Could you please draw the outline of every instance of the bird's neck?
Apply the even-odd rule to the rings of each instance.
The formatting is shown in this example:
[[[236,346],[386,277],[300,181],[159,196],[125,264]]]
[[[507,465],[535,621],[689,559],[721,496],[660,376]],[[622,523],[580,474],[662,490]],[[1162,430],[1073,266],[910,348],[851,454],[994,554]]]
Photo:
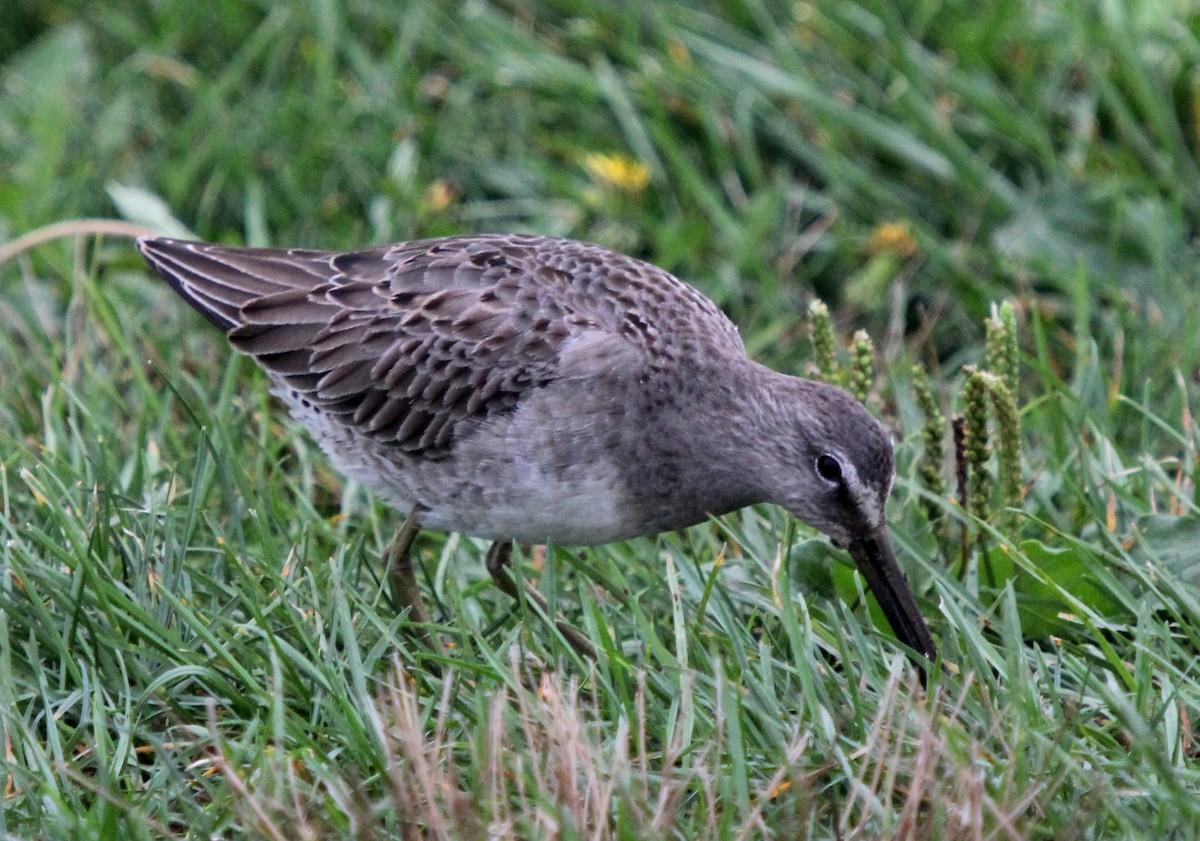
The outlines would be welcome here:
[[[734,371],[712,372],[711,376],[698,372],[686,406],[670,407],[677,415],[663,427],[685,432],[659,441],[660,450],[652,462],[664,466],[643,499],[648,519],[656,517],[656,511],[676,513],[678,521],[652,523],[659,530],[678,528],[761,502],[771,501],[768,478],[779,464],[772,464],[773,438],[778,435],[781,422],[774,392],[795,379],[777,373],[747,359]]]

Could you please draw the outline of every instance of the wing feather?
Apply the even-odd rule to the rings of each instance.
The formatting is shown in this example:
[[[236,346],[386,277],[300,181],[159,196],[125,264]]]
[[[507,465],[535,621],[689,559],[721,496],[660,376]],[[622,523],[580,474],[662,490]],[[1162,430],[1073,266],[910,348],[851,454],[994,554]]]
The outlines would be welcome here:
[[[306,250],[243,249],[168,239],[142,239],[137,245],[150,263],[187,302],[226,333],[237,349],[255,357],[294,400],[413,457],[438,458],[446,453],[462,430],[496,415],[513,411],[527,395],[559,378],[656,365],[658,357],[727,342],[741,344],[735,328],[706,298],[670,275],[648,264],[582,243],[512,234],[419,241],[341,254]],[[685,325],[679,350],[667,346],[654,319],[658,313]],[[704,342],[688,342],[686,331],[692,323]]]

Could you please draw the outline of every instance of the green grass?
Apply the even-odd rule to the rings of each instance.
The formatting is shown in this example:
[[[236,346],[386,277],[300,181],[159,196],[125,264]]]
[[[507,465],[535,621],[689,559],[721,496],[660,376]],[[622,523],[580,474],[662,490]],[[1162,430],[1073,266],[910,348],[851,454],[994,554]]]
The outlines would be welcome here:
[[[736,319],[754,356],[793,373],[812,365],[802,321],[814,293],[828,301],[841,328],[869,327],[879,352],[873,405],[896,432],[899,473],[891,511],[895,539],[945,657],[924,693],[885,628],[861,603],[847,557],[773,508],[752,509],[679,534],[518,559],[519,569],[606,652],[594,668],[580,662],[548,623],[491,588],[477,540],[422,535],[423,585],[447,649],[436,659],[412,643],[382,584],[379,554],[401,518],[337,476],[267,394],[265,378],[146,271],[126,240],[60,239],[0,267],[0,838],[611,838],[1192,839],[1200,832],[1200,515],[1196,485],[1200,308],[1197,92],[1200,16],[1171,4],[1015,2],[604,4],[266,3],[20,3],[0,34],[0,241],[76,216],[165,218],[148,196],[206,240],[336,248],[471,230],[528,230],[594,240],[657,262],[698,285]],[[984,362],[983,319],[996,299],[1013,299],[1021,326],[1022,513],[975,523],[947,500],[948,534],[938,539],[920,504],[921,421],[907,373],[916,360],[932,368],[935,393],[958,413],[963,364]],[[587,169],[588,153],[621,154],[648,167],[649,186],[627,191]],[[962,526],[984,541],[962,566]]]

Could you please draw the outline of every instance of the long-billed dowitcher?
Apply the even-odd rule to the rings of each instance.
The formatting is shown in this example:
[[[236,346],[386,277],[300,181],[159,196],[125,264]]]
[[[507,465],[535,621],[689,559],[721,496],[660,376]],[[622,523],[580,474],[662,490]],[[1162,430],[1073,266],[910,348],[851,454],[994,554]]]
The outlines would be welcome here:
[[[892,442],[882,425],[848,394],[830,385],[777,373],[748,359],[736,326],[703,294],[658,267],[593,245],[561,239],[516,235],[481,235],[417,241],[345,253],[239,248],[161,238],[139,239],[140,252],[181,296],[266,369],[279,395],[339,468],[410,516],[387,550],[394,595],[416,622],[427,622],[409,556],[417,528],[426,527],[492,539],[487,568],[506,593],[519,595],[506,568],[512,542],[594,545],[686,527],[754,503],[775,503],[848,549],[900,641],[932,661],[936,648],[891,547],[884,515],[894,473]],[[559,623],[572,646],[590,652],[585,636]]]

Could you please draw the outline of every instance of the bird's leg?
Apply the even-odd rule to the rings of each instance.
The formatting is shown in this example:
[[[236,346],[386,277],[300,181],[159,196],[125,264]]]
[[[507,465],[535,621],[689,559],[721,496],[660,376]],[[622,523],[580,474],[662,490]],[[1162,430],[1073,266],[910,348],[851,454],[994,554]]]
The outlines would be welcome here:
[[[429,621],[415,575],[411,555],[412,546],[420,530],[419,515],[421,510],[418,505],[408,516],[385,550],[383,558],[390,581],[392,597],[397,609],[409,608],[408,618],[411,623],[420,626],[420,635],[423,641],[432,647],[432,640],[429,628]]]
[[[486,567],[495,584],[512,599],[520,602],[521,594],[508,568],[511,564],[512,541],[498,540],[491,544],[485,558]],[[584,634],[560,617],[554,617],[555,625],[562,636],[576,652],[587,659],[597,660],[596,650]],[[548,616],[548,605],[545,597],[526,581],[525,590],[525,597],[534,602]]]

